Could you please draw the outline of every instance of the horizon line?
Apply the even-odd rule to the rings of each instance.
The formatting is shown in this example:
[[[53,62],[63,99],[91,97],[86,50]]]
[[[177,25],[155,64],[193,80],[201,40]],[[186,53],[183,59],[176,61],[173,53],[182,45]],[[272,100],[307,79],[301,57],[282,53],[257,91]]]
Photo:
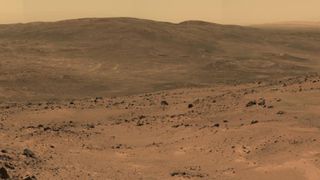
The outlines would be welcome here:
[[[180,24],[186,22],[192,21],[196,21],[214,24],[227,25],[246,26],[267,25],[276,25],[291,24],[295,24],[297,25],[305,23],[318,23],[320,26],[320,21],[315,21],[305,20],[307,21],[301,20],[280,21],[269,22],[253,23],[224,23],[212,21],[197,19],[191,19],[179,21],[171,21],[161,20],[142,18],[126,16],[108,17],[104,17],[92,16],[90,17],[69,18],[58,19],[54,20],[49,20],[29,21],[24,21],[8,23],[0,23],[0,25],[14,25],[23,24],[44,23],[53,23],[67,21],[77,20],[94,19],[122,19],[120,18],[126,19],[130,19],[143,20],[157,22],[167,23],[176,24]]]

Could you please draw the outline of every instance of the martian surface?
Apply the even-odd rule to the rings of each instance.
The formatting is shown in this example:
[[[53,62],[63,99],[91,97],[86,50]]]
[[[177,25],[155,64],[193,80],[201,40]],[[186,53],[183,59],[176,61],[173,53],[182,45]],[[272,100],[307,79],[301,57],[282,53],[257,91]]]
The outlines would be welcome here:
[[[249,180],[320,180],[320,74],[320,31],[316,29],[285,29],[223,25],[197,21],[189,21],[176,24],[129,18],[103,18],[70,20],[50,23],[40,22],[36,23],[0,25],[0,179],[27,180],[45,179],[60,180],[129,180],[133,179],[160,180],[168,179]]]

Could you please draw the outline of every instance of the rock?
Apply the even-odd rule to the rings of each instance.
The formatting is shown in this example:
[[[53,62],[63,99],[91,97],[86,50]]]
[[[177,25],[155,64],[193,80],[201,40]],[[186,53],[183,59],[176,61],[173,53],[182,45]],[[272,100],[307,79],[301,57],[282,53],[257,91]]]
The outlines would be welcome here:
[[[142,120],[138,120],[136,124],[136,126],[143,126],[144,125],[144,121]]]
[[[282,115],[286,113],[283,111],[278,111],[277,113],[278,115]]]
[[[34,176],[28,176],[23,179],[24,180],[36,180],[38,179]]]
[[[193,108],[193,104],[189,104],[188,107],[189,108]]]
[[[264,99],[260,99],[258,103],[259,106],[265,106],[266,104],[266,100]]]
[[[174,177],[175,176],[184,176],[188,174],[185,172],[173,172],[169,174]]]
[[[252,119],[251,124],[256,124],[260,121],[254,120],[253,120]]]
[[[94,101],[96,103],[104,99],[101,97],[96,97]]]
[[[173,128],[177,128],[181,126],[178,124],[176,125],[172,125],[171,127]]]
[[[3,165],[7,168],[13,170],[15,169],[14,165],[10,163],[7,162]]]
[[[50,127],[46,127],[42,130],[47,131],[51,130],[51,128]]]
[[[114,146],[112,146],[112,149],[119,149],[124,146],[122,144],[118,144]]]
[[[10,177],[7,170],[3,167],[1,167],[0,170],[0,179],[10,179]]]
[[[0,160],[4,161],[8,161],[12,159],[11,157],[5,154],[1,154],[0,156]]]
[[[246,105],[246,107],[250,107],[256,105],[257,103],[254,99],[253,101],[249,101]]]
[[[23,150],[23,155],[27,156],[25,157],[36,158],[35,154],[33,153],[35,152],[33,152],[29,149],[27,148]]]
[[[220,127],[220,125],[221,124],[217,123],[212,126],[214,127]]]
[[[94,129],[95,127],[95,125],[93,124],[87,124],[87,128],[90,129]]]
[[[161,105],[164,106],[168,106],[170,104],[166,101],[161,101]]]

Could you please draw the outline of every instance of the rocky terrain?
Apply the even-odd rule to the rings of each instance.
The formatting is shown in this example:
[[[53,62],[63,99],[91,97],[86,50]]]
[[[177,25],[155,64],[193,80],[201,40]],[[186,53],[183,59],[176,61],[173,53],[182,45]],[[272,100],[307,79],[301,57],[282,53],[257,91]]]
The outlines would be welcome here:
[[[273,28],[264,26],[250,27],[217,24],[199,21],[188,21],[177,24],[130,18],[95,18],[60,21],[49,23],[44,22],[0,25],[0,179],[25,180],[45,179],[70,180],[165,179],[268,180],[320,180],[320,78],[318,74],[320,69],[320,31],[316,28],[301,28],[293,29],[289,26]]]
[[[320,76],[315,74],[301,76],[270,81],[194,88],[184,88],[129,96],[101,97],[68,100],[15,103],[2,103],[0,109],[1,114],[0,129],[0,179],[85,179],[100,180],[111,179],[182,179],[253,180],[257,179],[266,180],[316,180],[320,179]]]

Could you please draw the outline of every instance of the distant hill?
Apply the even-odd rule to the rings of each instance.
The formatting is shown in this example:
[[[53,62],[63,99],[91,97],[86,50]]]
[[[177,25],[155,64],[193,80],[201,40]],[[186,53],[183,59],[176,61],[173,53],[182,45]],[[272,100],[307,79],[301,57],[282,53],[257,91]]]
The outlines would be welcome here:
[[[216,24],[199,21],[188,21],[177,24],[130,18],[89,18],[54,22],[44,22],[21,24],[0,25],[0,100],[51,99],[61,99],[94,96],[125,95],[184,87],[210,85],[221,83],[245,82],[297,75],[319,71],[320,39],[320,31],[281,31],[249,27]]]
[[[274,29],[295,30],[320,30],[320,22],[316,22],[302,21],[290,21],[288,22],[282,22],[274,23],[262,24],[254,25],[251,27],[264,28]]]

